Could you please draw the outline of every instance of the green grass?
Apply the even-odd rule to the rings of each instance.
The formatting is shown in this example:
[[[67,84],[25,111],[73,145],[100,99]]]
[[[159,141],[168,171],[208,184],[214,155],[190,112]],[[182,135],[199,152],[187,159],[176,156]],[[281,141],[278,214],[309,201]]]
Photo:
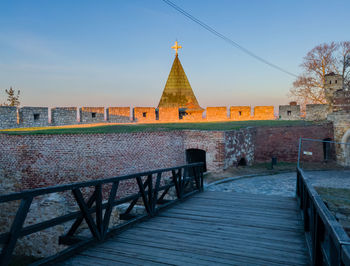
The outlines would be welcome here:
[[[260,121],[240,121],[218,122],[181,123],[169,123],[147,124],[137,124],[115,125],[109,125],[85,127],[77,127],[61,128],[57,127],[33,128],[27,128],[6,130],[0,131],[2,134],[17,135],[28,135],[51,134],[85,134],[108,133],[130,133],[134,132],[157,131],[184,130],[206,130],[211,131],[218,130],[216,131],[236,130],[248,127],[260,127],[264,126],[268,127],[281,126],[297,126],[314,124],[312,122],[300,121],[291,121],[269,120],[262,120]]]

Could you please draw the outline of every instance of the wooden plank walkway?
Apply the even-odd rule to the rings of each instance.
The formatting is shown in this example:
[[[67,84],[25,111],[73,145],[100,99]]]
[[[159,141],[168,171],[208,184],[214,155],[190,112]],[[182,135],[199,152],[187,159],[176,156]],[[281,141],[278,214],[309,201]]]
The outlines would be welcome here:
[[[160,213],[157,217],[138,224],[113,238],[103,243],[85,251],[63,263],[63,265],[158,265],[162,264],[181,265],[308,265],[309,261],[303,228],[296,201],[294,198],[224,192],[202,192],[179,204]]]

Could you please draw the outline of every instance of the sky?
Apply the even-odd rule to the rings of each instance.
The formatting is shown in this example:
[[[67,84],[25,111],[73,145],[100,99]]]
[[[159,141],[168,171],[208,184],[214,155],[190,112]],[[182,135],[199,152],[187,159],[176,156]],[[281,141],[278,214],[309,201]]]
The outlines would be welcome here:
[[[272,105],[287,104],[290,100],[287,95],[295,78],[268,66],[258,61],[213,35],[160,0],[111,0],[91,1],[87,0],[33,1],[0,0],[0,102],[4,102],[6,98],[4,91],[11,86],[21,91],[21,106],[132,106],[157,106],[166,82],[175,54],[171,47],[176,39],[183,48],[179,50],[179,57],[194,92],[201,106]],[[350,40],[350,21],[348,17],[350,0],[338,1],[256,0],[252,1],[220,0],[171,0],[177,5],[226,36],[263,58],[297,75],[302,72],[300,65],[307,52],[317,45],[325,42]]]

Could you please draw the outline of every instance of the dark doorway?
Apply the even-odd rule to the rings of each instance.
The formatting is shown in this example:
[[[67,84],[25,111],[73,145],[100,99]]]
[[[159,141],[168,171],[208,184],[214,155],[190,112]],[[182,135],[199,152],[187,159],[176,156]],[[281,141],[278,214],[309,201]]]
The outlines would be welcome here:
[[[323,142],[323,147],[324,161],[326,161],[330,159],[331,157],[331,143],[327,142]],[[323,140],[325,141],[331,141],[331,138],[327,138],[325,139]]]
[[[205,172],[207,171],[206,164],[206,153],[204,150],[198,149],[187,149],[186,152],[186,162],[189,163],[203,162],[204,163],[204,167],[203,171]]]

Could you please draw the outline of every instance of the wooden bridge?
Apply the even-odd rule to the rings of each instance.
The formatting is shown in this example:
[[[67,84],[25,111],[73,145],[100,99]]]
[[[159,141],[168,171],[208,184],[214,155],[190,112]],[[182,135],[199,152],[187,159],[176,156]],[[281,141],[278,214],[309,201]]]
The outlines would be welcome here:
[[[162,264],[183,265],[308,265],[309,261],[303,227],[296,200],[291,198],[219,192],[204,192],[190,198],[184,202],[166,210],[153,219],[143,222],[99,245],[83,252],[77,256],[65,262],[64,265],[109,265],[118,264],[141,265],[150,264],[158,265]]]
[[[315,191],[310,185],[304,172],[298,168],[297,179],[297,198],[222,192],[203,192],[202,164],[198,163],[173,168],[163,169],[133,175],[39,189],[0,196],[0,203],[22,200],[9,231],[0,235],[1,250],[0,265],[8,265],[10,261],[17,240],[22,237],[72,220],[71,226],[65,235],[60,236],[59,243],[70,246],[56,255],[35,262],[34,265],[48,264],[75,265],[157,265],[161,264],[180,265],[338,265],[350,265],[350,239],[331,215]],[[25,226],[25,220],[31,205],[33,198],[47,194],[71,191],[81,211],[73,212],[45,221]],[[135,180],[138,186],[138,192],[124,197],[116,197],[120,182]],[[118,216],[125,222],[111,227],[110,218],[114,207],[124,203],[129,203],[128,208]],[[80,236],[77,230],[84,220],[88,226],[91,237]],[[142,206],[146,212],[135,217],[131,212],[136,205]],[[88,197],[83,195],[83,191],[92,187],[94,192]],[[171,188],[175,188],[175,198],[169,199]],[[102,192],[108,187],[108,197]],[[172,182],[164,182],[167,177]]]

